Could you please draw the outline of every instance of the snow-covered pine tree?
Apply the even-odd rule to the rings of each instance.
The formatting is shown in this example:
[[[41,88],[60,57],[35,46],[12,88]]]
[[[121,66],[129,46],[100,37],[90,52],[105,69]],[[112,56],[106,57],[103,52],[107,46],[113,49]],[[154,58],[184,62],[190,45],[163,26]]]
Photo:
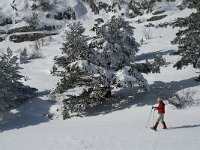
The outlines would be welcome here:
[[[142,15],[141,8],[141,7],[140,3],[135,1],[136,0],[131,0],[129,3],[128,7],[130,7],[128,8],[134,12],[132,12],[128,15],[131,17],[134,17],[138,15]]]
[[[133,29],[135,29],[126,21],[120,17],[112,17],[110,20],[101,26],[96,28],[96,36],[92,38],[88,46],[88,37],[83,34],[85,30],[82,26],[80,22],[71,24],[67,27],[70,29],[66,31],[66,40],[61,50],[64,55],[55,57],[55,64],[53,68],[52,74],[61,77],[60,81],[57,83],[57,87],[52,91],[52,95],[60,94],[65,92],[69,89],[78,86],[86,87],[79,96],[70,96],[70,98],[55,97],[63,100],[64,107],[63,112],[63,118],[65,119],[71,116],[74,111],[77,116],[85,109],[102,104],[106,100],[110,100],[111,90],[115,87],[139,87],[139,90],[148,90],[148,85],[141,73],[159,72],[159,65],[162,63],[160,55],[157,56],[154,64],[149,62],[142,64],[135,63],[135,56],[138,51],[139,44],[135,41]]]
[[[178,18],[173,24],[172,23],[173,27],[178,27],[182,29],[176,34],[176,38],[171,42],[174,44],[178,44],[178,50],[173,54],[177,55],[181,55],[181,59],[173,66],[176,67],[178,69],[182,69],[183,66],[186,66],[191,64],[195,68],[197,68],[198,65],[197,65],[200,58],[200,36],[199,38],[200,30],[200,18],[199,20],[200,12],[200,1],[196,0],[193,0],[189,3],[191,8],[196,8],[197,12],[193,13],[189,16],[184,18]],[[199,75],[199,79],[200,81],[200,77]]]
[[[110,20],[98,28],[96,32],[96,35],[90,45],[99,53],[97,58],[96,65],[101,67],[104,71],[100,72],[101,78],[99,86],[104,87],[108,92],[106,96],[110,96],[112,87],[134,87],[135,85],[139,85],[141,89],[147,90],[148,88],[147,82],[142,75],[142,74],[132,67],[134,63],[135,56],[138,51],[139,44],[135,41],[134,34],[134,28],[126,21],[122,18],[113,16]]]
[[[182,10],[186,8],[190,0],[183,0],[181,4],[179,5],[178,6],[179,9]]]
[[[164,0],[129,0],[129,4],[128,6],[130,10],[132,10],[132,12],[130,12],[129,16],[132,17],[133,17],[144,14],[145,12],[147,13],[151,13],[153,11],[153,7],[155,6],[157,2],[161,2]],[[173,2],[176,0],[166,0],[169,2]],[[183,4],[179,7],[183,7],[182,5],[186,4],[183,1]],[[186,1],[190,1],[188,0],[183,0]]]
[[[92,80],[89,73],[93,69],[88,69],[88,67],[91,67],[90,62],[91,59],[93,55],[91,54],[93,53],[90,48],[89,49],[88,42],[89,38],[83,34],[85,30],[85,29],[80,22],[75,22],[67,26],[70,29],[65,32],[65,43],[63,43],[63,47],[61,48],[63,56],[56,56],[54,60],[55,60],[55,63],[53,67],[52,73],[53,75],[61,77],[60,81],[58,83],[56,89],[53,91],[57,93],[62,93],[71,88],[78,86],[86,85],[90,85]]]
[[[84,35],[85,29],[80,22],[75,22],[73,23],[68,25],[68,29],[65,33],[65,42],[63,43],[63,47],[61,48],[62,52],[62,56],[56,56],[54,59],[55,63],[53,67],[52,74],[55,76],[61,77],[57,84],[57,86],[51,93],[51,95],[60,94],[64,93],[65,92],[69,89],[79,86],[80,87],[93,87],[95,83],[94,73],[98,71],[97,70],[96,68],[92,63],[94,59],[95,55],[91,48],[89,48],[88,41],[89,40],[88,36]],[[77,98],[72,100],[73,99],[65,99],[63,100],[64,104],[67,109],[65,112],[64,116],[69,113],[71,113],[75,111],[79,111],[76,109],[83,109],[92,103],[92,101],[87,101],[89,100],[82,97],[80,98],[82,99]]]
[[[48,11],[52,10],[55,6],[57,2],[56,0],[31,0],[32,2],[31,8],[34,12],[34,10],[39,8],[44,11]]]
[[[13,108],[18,106],[32,96],[36,90],[27,86],[25,86],[19,81],[24,77],[21,75],[19,70],[23,68],[20,68],[17,62],[18,61],[18,57],[17,56],[13,56],[13,53],[11,49],[9,47],[7,50],[7,53],[4,53],[0,55],[0,112],[4,111],[8,109]]]

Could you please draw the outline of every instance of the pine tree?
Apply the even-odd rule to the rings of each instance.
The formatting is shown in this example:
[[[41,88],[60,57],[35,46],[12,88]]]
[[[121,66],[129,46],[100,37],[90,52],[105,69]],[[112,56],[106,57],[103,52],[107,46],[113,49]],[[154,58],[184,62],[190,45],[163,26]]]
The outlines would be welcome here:
[[[66,31],[66,39],[61,50],[64,55],[55,57],[55,64],[53,68],[52,74],[60,77],[61,78],[56,87],[52,92],[53,95],[64,93],[69,89],[77,86],[82,87],[86,87],[79,96],[67,95],[70,98],[57,97],[62,99],[64,104],[63,111],[63,118],[65,119],[74,115],[81,115],[81,112],[87,108],[96,106],[101,104],[107,100],[112,100],[111,92],[114,87],[131,87],[140,86],[139,90],[148,90],[148,84],[141,73],[159,72],[159,68],[162,63],[162,59],[160,55],[158,55],[153,63],[149,62],[142,64],[135,63],[135,56],[138,51],[139,44],[135,41],[133,29],[135,29],[126,21],[120,17],[112,17],[109,21],[99,27],[96,28],[96,35],[89,41],[89,38],[83,34],[85,30],[82,26],[80,22],[71,24],[67,27],[70,29]],[[91,43],[88,46],[88,41]],[[117,100],[117,97],[113,98]]]
[[[57,56],[54,58],[55,62],[52,72],[53,75],[56,76],[60,77],[60,79],[57,84],[57,86],[51,93],[52,97],[54,95],[59,95],[65,92],[69,89],[76,87],[86,87],[92,89],[99,82],[95,83],[96,79],[95,80],[94,74],[98,72],[98,67],[91,63],[94,61],[95,57],[94,51],[89,47],[88,43],[89,37],[84,35],[84,33],[85,29],[80,22],[75,22],[69,25],[68,24],[68,29],[65,33],[65,42],[63,43],[63,47],[61,48],[62,52],[62,56]],[[63,98],[62,99],[64,104],[63,117],[70,117],[74,112],[77,113],[82,110],[94,104],[95,99],[93,99],[89,98],[89,93],[94,90],[88,90],[84,89],[84,90],[80,97],[76,97],[72,96],[72,97],[67,99]],[[88,97],[87,98],[83,95],[88,95]]]
[[[33,11],[40,8],[41,10],[46,11],[50,11],[54,8],[57,3],[57,1],[55,0],[32,0],[32,4],[31,8]]]
[[[149,88],[148,87],[147,82],[139,72],[132,67],[134,63],[134,59],[136,54],[138,51],[139,44],[135,41],[134,34],[134,28],[126,21],[122,18],[113,16],[110,20],[98,28],[98,29],[95,36],[93,41],[92,41],[91,45],[99,54],[98,53],[97,65],[104,69],[100,74],[101,74],[100,86],[107,88],[109,93],[113,87],[133,87],[137,84],[138,85],[145,90]]]
[[[176,38],[171,42],[174,44],[178,44],[178,50],[173,54],[177,55],[181,55],[181,59],[173,66],[176,67],[178,69],[182,69],[183,66],[193,65],[194,68],[197,68],[198,65],[197,65],[200,58],[200,37],[199,39],[200,30],[199,26],[200,22],[199,15],[200,17],[200,2],[197,0],[194,0],[190,1],[190,6],[188,7],[195,8],[196,8],[197,12],[195,13],[193,13],[189,16],[185,18],[179,18],[172,24],[174,28],[175,27],[179,27],[182,29],[176,34]],[[200,80],[200,75],[199,78]]]
[[[182,3],[177,7],[181,10],[182,10],[186,8],[190,0],[183,0]]]
[[[0,105],[1,103],[0,112],[7,110],[7,109],[15,107],[22,103],[26,100],[32,96],[35,91],[35,89],[23,85],[20,81],[23,77],[24,76],[20,75],[20,71],[18,70],[23,69],[18,65],[17,60],[18,62],[18,58],[17,56],[13,56],[13,53],[11,49],[9,47],[7,50],[7,53],[4,53],[0,55]]]
[[[131,17],[134,17],[138,15],[142,15],[141,8],[142,10],[140,3],[135,1],[136,0],[132,0],[130,1],[128,7],[129,5],[129,9],[133,11],[133,14],[128,15]]]
[[[85,30],[81,24],[80,22],[76,22],[69,25],[68,24],[69,31],[68,29],[65,33],[65,43],[63,43],[63,47],[61,48],[62,52],[63,55],[58,57],[57,55],[55,58],[55,64],[53,68],[52,74],[61,77],[60,81],[59,81],[55,90],[54,91],[58,93],[62,93],[71,88],[78,86],[86,85],[90,85],[92,80],[89,73],[89,72],[93,70],[89,68],[91,67],[90,62],[90,61],[92,54],[92,52],[89,47],[87,42],[89,40],[87,36],[83,35],[83,34]]]

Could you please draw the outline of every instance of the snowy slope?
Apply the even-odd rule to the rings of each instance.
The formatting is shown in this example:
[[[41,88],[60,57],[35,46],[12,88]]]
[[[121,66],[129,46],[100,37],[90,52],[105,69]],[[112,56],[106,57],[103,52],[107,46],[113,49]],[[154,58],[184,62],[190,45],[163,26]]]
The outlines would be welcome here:
[[[185,150],[197,150],[200,146],[199,142],[200,126],[199,116],[200,109],[198,108],[189,109],[186,111],[175,110],[169,107],[167,109],[166,120],[170,129],[166,130],[162,130],[159,126],[158,132],[151,131],[145,128],[146,123],[150,110],[150,106],[145,106],[141,107],[133,106],[133,107],[108,114],[84,118],[85,119],[76,118],[64,121],[56,120],[48,122],[45,119],[37,120],[41,116],[26,114],[20,114],[24,117],[17,117],[17,120],[11,119],[9,123],[4,124],[1,128],[3,132],[0,136],[1,149],[6,150],[14,149],[19,150],[27,150],[25,149],[33,150],[37,149],[42,150],[61,150],[65,149],[76,150],[145,150]],[[37,113],[35,109],[32,113]],[[31,110],[25,111],[25,113]],[[16,124],[11,124],[15,122]]]
[[[65,121],[61,120],[59,116],[53,120],[49,120],[47,116],[49,112],[57,113],[56,110],[60,105],[58,101],[57,103],[50,101],[48,96],[49,92],[55,85],[58,79],[51,76],[50,71],[53,65],[53,57],[61,53],[59,49],[62,45],[62,38],[63,32],[59,35],[53,36],[54,41],[47,45],[41,47],[43,58],[32,60],[28,63],[23,65],[22,74],[29,77],[31,79],[23,83],[39,89],[38,96],[30,100],[18,109],[14,110],[3,115],[0,120],[0,149],[5,150],[36,150],[85,150],[158,150],[197,150],[200,146],[200,118],[199,120],[200,110],[199,106],[195,106],[184,110],[178,110],[171,105],[167,105],[166,111],[166,122],[169,128],[168,130],[162,130],[160,125],[158,132],[151,131],[149,128],[145,128],[151,109],[151,105],[155,105],[158,94],[165,98],[171,97],[173,92],[184,91],[190,90],[195,91],[194,99],[200,100],[200,84],[192,79],[197,76],[196,70],[190,66],[182,70],[177,70],[172,66],[180,57],[168,55],[178,47],[175,45],[171,45],[170,41],[174,38],[178,29],[166,28],[150,28],[152,35],[152,39],[145,40],[145,44],[141,46],[138,54],[137,61],[145,61],[145,59],[153,59],[158,50],[167,61],[168,65],[162,68],[160,74],[152,74],[144,75],[150,85],[151,91],[135,95],[132,95],[131,90],[115,90],[120,94],[134,96],[133,100],[129,102],[124,101],[119,104],[113,105],[108,104],[97,109],[97,114],[92,110],[88,116],[83,118],[73,118]],[[103,12],[95,16],[88,6],[77,0],[69,0],[68,3],[74,9],[78,15],[78,20],[82,21],[87,30],[86,34],[93,34],[90,30],[95,22],[95,18],[103,17],[106,21],[112,14]],[[161,8],[166,10],[167,17],[161,20],[152,23],[156,25],[167,21],[171,21],[178,17],[188,16],[193,10],[186,9],[180,12],[175,6],[180,2],[179,0],[174,3],[160,3],[154,9],[156,10]],[[138,43],[144,36],[144,25],[150,23],[145,21],[144,23],[138,24],[136,20],[141,19],[146,20],[152,16],[152,14],[147,14],[129,20],[135,28],[135,36]],[[9,46],[17,55],[20,48],[27,47],[29,52],[31,51],[33,42],[25,42],[18,44],[7,41],[0,42],[0,52],[3,52]],[[149,126],[153,124],[153,118],[152,116]],[[75,89],[70,92],[76,93],[79,91]],[[5,0],[3,6],[7,7]]]

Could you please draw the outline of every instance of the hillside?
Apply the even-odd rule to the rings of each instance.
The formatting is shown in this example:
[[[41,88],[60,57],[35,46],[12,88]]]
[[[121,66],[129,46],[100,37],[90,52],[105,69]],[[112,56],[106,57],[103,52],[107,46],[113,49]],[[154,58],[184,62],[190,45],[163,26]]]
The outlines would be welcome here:
[[[20,73],[29,78],[23,84],[39,89],[37,95],[18,108],[2,114],[0,117],[0,146],[2,150],[9,150],[13,149],[18,150],[61,150],[65,149],[70,150],[157,150],[161,149],[164,150],[197,150],[200,145],[200,122],[199,118],[200,112],[199,106],[200,94],[200,83],[193,79],[198,76],[198,70],[190,66],[186,67],[182,70],[178,70],[172,66],[181,58],[178,56],[172,56],[171,53],[177,50],[177,45],[170,44],[179,29],[169,26],[162,28],[157,28],[161,24],[174,21],[176,18],[189,16],[195,10],[184,7],[182,0],[157,2],[153,3],[151,12],[147,12],[148,9],[140,9],[139,14],[137,14],[130,9],[129,0],[97,0],[93,1],[89,0],[58,0],[55,6],[49,10],[44,10],[40,7],[33,10],[31,9],[33,1],[29,0],[14,1],[12,0],[0,0],[0,41],[0,52],[5,52],[6,48],[10,47],[16,55],[19,55],[20,51],[26,47],[30,56],[34,50],[36,43],[43,41],[39,48],[42,57],[35,59],[31,59],[27,64],[20,64],[24,68]],[[154,58],[158,51],[166,60],[166,65],[161,67],[160,73],[142,74],[148,82],[150,87],[150,91],[134,94],[133,90],[129,88],[125,89],[114,89],[112,93],[120,95],[127,96],[132,100],[123,100],[112,103],[106,103],[98,107],[93,108],[88,111],[83,118],[76,117],[62,121],[62,101],[53,101],[49,96],[50,91],[55,88],[58,78],[51,75],[51,71],[54,63],[53,59],[57,55],[61,55],[61,48],[64,40],[63,36],[68,24],[75,20],[81,21],[86,29],[86,34],[92,36],[95,34],[91,29],[98,23],[96,19],[102,18],[105,21],[109,20],[112,15],[116,15],[122,16],[126,19],[135,27],[134,32],[134,36],[139,44],[143,38],[143,43],[139,48],[136,59],[137,62],[145,62],[147,58],[150,62]],[[152,106],[156,104],[156,100],[159,94],[166,104],[166,122],[169,130],[163,130],[160,124],[157,133],[149,129],[157,117],[157,113],[153,112],[147,129],[146,125]],[[192,95],[195,104],[185,109],[178,109],[168,103],[168,99],[174,96],[174,92],[183,95],[188,92]],[[102,2],[112,6],[114,1],[118,3],[110,10],[106,10],[110,7],[105,5],[101,10],[98,2]],[[29,16],[33,15],[33,11],[37,14],[37,24],[31,21]],[[75,88],[68,91],[71,94],[81,93],[79,88]],[[148,33],[149,38],[144,37]],[[180,10],[180,5],[184,8]],[[119,9],[117,4],[122,8]]]

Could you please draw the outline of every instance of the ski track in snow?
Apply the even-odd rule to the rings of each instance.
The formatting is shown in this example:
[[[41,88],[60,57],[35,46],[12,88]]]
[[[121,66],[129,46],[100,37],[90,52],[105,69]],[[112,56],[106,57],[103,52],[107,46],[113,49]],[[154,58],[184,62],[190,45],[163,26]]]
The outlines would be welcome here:
[[[42,47],[43,58],[32,60],[27,64],[23,65],[22,74],[31,78],[25,84],[38,88],[38,96],[30,100],[25,104],[19,108],[3,115],[0,121],[0,150],[75,150],[198,150],[200,146],[200,110],[199,106],[188,108],[185,110],[178,110],[167,104],[166,113],[166,122],[169,129],[164,131],[160,124],[157,132],[148,129],[153,123],[151,118],[148,128],[145,128],[151,108],[156,102],[156,98],[160,92],[164,98],[172,95],[173,90],[178,91],[190,89],[195,91],[195,96],[198,100],[200,96],[200,85],[192,79],[198,75],[194,73],[197,71],[190,66],[182,70],[177,71],[172,65],[180,58],[176,56],[169,56],[170,53],[178,47],[170,44],[170,42],[175,36],[177,29],[165,28],[157,29],[151,28],[153,38],[145,41],[147,43],[142,45],[138,54],[137,60],[142,62],[147,58],[152,60],[158,50],[167,61],[168,65],[162,68],[160,74],[154,74],[144,75],[151,86],[151,92],[143,93],[136,95],[134,99],[130,102],[121,104],[109,110],[99,110],[100,114],[96,115],[95,113],[83,118],[74,118],[64,121],[59,119],[49,120],[46,115],[48,114],[52,107],[57,104],[49,100],[48,95],[49,91],[55,86],[58,79],[50,75],[50,71],[53,65],[53,60],[54,56],[59,54],[62,40],[60,34],[52,37],[56,40],[49,45]],[[95,22],[90,19],[95,16],[83,6],[84,5],[76,0],[74,4],[72,0],[70,3],[77,12],[81,8],[78,17],[88,29],[86,33],[91,34],[89,28]],[[172,20],[180,16],[185,16],[192,11],[186,9],[182,12],[172,9],[167,12],[169,16],[163,20],[155,22],[157,24],[163,22]],[[29,47],[32,42],[24,42],[19,44],[15,44],[8,41],[0,43],[1,52],[8,46],[17,52],[19,48]],[[135,32],[135,36],[139,43],[143,36],[144,23],[140,24],[134,22],[139,18],[131,19],[133,26],[136,27]],[[132,95],[130,90],[123,90],[118,93],[128,95]],[[111,14],[101,14],[107,20]],[[149,15],[144,15],[143,18],[149,18]]]

